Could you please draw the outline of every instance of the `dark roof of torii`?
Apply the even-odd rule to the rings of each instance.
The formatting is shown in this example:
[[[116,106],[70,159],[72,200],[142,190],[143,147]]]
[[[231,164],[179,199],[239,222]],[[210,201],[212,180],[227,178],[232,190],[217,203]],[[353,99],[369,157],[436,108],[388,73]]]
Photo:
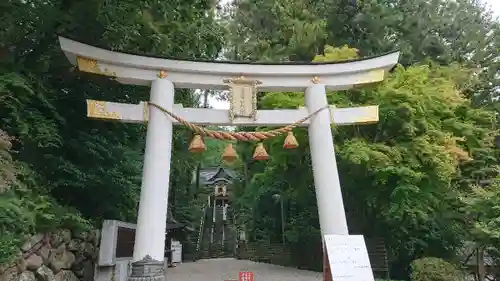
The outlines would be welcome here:
[[[221,60],[216,60],[197,58],[198,59],[190,58],[177,58],[165,56],[161,56],[147,53],[143,53],[133,52],[121,50],[113,50],[111,51],[117,51],[121,53],[139,56],[148,56],[146,57],[165,59],[183,61],[199,62],[220,63],[238,64],[259,65],[311,65],[334,64],[341,64],[351,62],[368,60],[387,55],[393,53],[397,53],[399,50],[389,51],[381,54],[359,58],[341,61],[314,62],[308,61],[292,61],[274,62],[252,61],[243,61]],[[100,42],[96,43],[96,42],[89,43],[88,40],[83,40],[83,38],[77,38],[68,34],[59,33],[59,36],[93,46],[107,50],[111,50],[107,45]]]
[[[200,170],[200,184],[205,185],[209,185],[214,183],[217,181],[225,181],[230,183],[231,182],[236,178],[236,174],[232,170],[220,167],[213,167],[211,168],[204,168]]]

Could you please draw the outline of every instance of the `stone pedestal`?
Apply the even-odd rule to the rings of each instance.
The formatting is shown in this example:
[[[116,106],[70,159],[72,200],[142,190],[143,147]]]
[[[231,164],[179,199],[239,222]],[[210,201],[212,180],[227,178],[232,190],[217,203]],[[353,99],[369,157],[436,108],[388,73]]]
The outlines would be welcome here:
[[[128,277],[128,281],[165,281],[165,270],[163,261],[158,261],[153,259],[148,255],[142,260],[132,263],[132,268],[130,276]]]

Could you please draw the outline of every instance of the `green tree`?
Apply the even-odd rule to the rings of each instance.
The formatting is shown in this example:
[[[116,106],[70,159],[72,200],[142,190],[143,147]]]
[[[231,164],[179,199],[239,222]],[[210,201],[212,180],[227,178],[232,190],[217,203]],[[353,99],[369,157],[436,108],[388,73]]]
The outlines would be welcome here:
[[[491,130],[495,121],[492,112],[471,108],[470,101],[461,95],[461,84],[468,74],[458,66],[442,67],[430,64],[404,68],[400,66],[380,86],[351,90],[345,95],[329,93],[329,102],[340,107],[375,104],[379,104],[380,122],[376,124],[334,128],[336,148],[342,184],[351,232],[383,237],[391,251],[391,264],[402,271],[393,273],[404,278],[413,259],[427,255],[437,255],[443,257],[453,257],[464,236],[463,225],[456,210],[460,195],[456,188],[455,181],[462,165],[470,161],[469,152],[478,149],[488,149],[488,143],[480,141],[490,139],[495,132]],[[298,150],[290,151],[281,149],[283,139],[276,139],[266,143],[272,156],[263,169],[258,169],[250,175],[251,181],[245,192],[243,200],[252,214],[248,223],[252,228],[255,239],[273,240],[277,235],[275,226],[279,218],[272,211],[270,196],[275,193],[284,194],[287,199],[287,238],[289,245],[303,259],[308,253],[314,264],[320,262],[312,258],[320,253],[320,242],[317,213],[306,133],[300,128],[295,134],[300,144]],[[303,105],[303,93],[266,93],[260,104],[265,108],[295,108]],[[326,47],[324,56],[319,56],[317,60],[330,60],[352,58],[352,49],[337,49]],[[311,245],[315,245],[317,251],[312,250]]]
[[[480,260],[486,256],[493,259],[497,263],[500,259],[500,207],[500,178],[496,178],[485,188],[475,187],[472,192],[461,197],[463,204],[462,210],[465,214],[466,222],[468,226],[467,239],[474,244],[473,248],[476,255]],[[478,278],[484,278],[484,267],[479,261],[479,268],[483,268],[477,271]]]
[[[402,52],[401,63],[407,65],[420,62],[428,58],[445,65],[455,62],[460,63],[470,68],[477,69],[481,83],[468,92],[475,105],[491,104],[491,99],[498,96],[499,81],[497,74],[499,69],[498,56],[498,49],[500,45],[500,22],[492,16],[492,12],[477,0],[443,1],[439,0],[433,1],[418,0],[414,1],[359,1],[356,6],[351,5],[344,0],[336,0],[328,19],[329,43],[346,44],[360,49],[363,55],[374,55],[399,48]]]
[[[232,6],[228,7],[226,13],[231,19],[226,25],[228,32],[228,52],[225,57],[241,60],[266,61],[310,61],[321,50],[326,38],[326,21],[318,16],[315,12],[321,8],[310,1],[298,0],[289,1],[281,0],[275,1],[255,0],[235,1]]]
[[[405,1],[394,0],[376,1],[330,0],[305,1],[301,0],[287,1],[244,0],[234,2],[227,13],[234,19],[227,24],[228,28],[233,36],[228,38],[231,52],[230,58],[257,60],[296,60],[309,61],[318,53],[322,52],[325,44],[336,46],[346,45],[359,49],[361,56],[369,56],[399,49],[402,53],[400,62],[406,66],[429,59],[444,65],[457,62],[477,71],[481,83],[474,85],[466,92],[475,106],[492,105],[492,99],[498,97],[499,77],[498,49],[500,48],[500,22],[492,16],[492,12],[477,0],[465,0],[453,1],[439,0],[429,1],[425,0]]]
[[[308,9],[302,9],[303,1],[269,2],[254,0],[235,1],[227,12],[233,20],[226,24],[227,28],[237,34],[237,38],[228,37],[230,51],[227,57],[240,59],[285,61],[290,60],[309,60],[322,51],[325,44],[355,47],[362,56],[378,54],[396,49],[402,50],[401,62],[406,69],[400,68],[384,83],[376,88],[349,91],[347,97],[337,95],[329,99],[338,106],[348,106],[361,104],[380,104],[380,121],[378,125],[334,129],[343,187],[350,219],[350,228],[372,235],[383,235],[391,245],[393,266],[407,272],[410,261],[426,254],[435,254],[442,257],[451,257],[467,233],[462,220],[463,213],[459,212],[461,192],[467,194],[478,182],[488,182],[498,174],[498,151],[492,149],[491,138],[498,133],[498,119],[493,112],[475,108],[498,109],[498,50],[500,42],[500,24],[480,2],[475,0],[437,1],[354,1],[344,0],[322,1],[307,1]],[[290,203],[287,236],[291,241],[300,241],[295,246],[314,240],[317,230],[315,208],[312,179],[307,173],[309,157],[306,149],[286,156],[277,151],[280,140],[268,142],[273,157],[265,168],[257,164],[248,165],[250,184],[241,200],[246,202],[247,220],[262,239],[272,240],[273,225],[277,225],[278,216],[272,219],[272,206],[259,200],[267,201],[270,194],[277,192],[286,193],[286,187],[291,181],[294,185],[288,202],[302,202],[298,207]],[[260,106],[267,108],[294,108],[303,104],[302,93],[267,93],[260,100]],[[304,29],[297,29],[292,25],[308,18],[307,36],[298,44],[293,40],[300,37]],[[296,136],[302,144],[308,142],[299,129]]]
[[[12,236],[22,238],[22,234],[37,231],[44,225],[50,228],[60,227],[64,217],[59,210],[63,204],[77,209],[65,212],[69,215],[80,213],[97,224],[103,219],[135,220],[140,185],[145,126],[89,120],[86,116],[85,99],[133,103],[148,99],[148,88],[122,85],[108,78],[76,72],[61,51],[57,39],[59,34],[93,45],[120,51],[184,58],[215,58],[223,43],[223,28],[216,22],[213,2],[201,0],[186,1],[103,1],[93,0],[81,2],[64,0],[32,1],[14,1],[1,2],[3,28],[0,33],[0,127],[12,137],[13,159],[24,186],[2,195],[1,207],[16,211],[1,210],[0,214],[11,214],[0,219],[0,230],[7,229]],[[174,136],[174,144],[171,189],[174,195],[171,201],[184,206],[189,198],[183,198],[183,192],[189,185],[195,159],[186,153],[189,134],[184,129],[176,129]],[[191,91],[177,90],[176,102],[195,107],[198,103]],[[21,213],[27,214],[26,224],[19,227],[10,224],[10,219]]]

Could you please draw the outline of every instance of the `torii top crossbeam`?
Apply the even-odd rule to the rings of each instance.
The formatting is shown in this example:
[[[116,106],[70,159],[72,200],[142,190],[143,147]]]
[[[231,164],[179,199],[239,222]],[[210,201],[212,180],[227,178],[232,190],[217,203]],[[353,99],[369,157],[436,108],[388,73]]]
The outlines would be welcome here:
[[[168,71],[168,78],[177,88],[206,89],[225,89],[229,87],[224,83],[225,79],[242,75],[251,80],[257,80],[261,82],[257,87],[259,91],[302,91],[314,83],[312,79],[319,79],[326,88],[332,90],[341,90],[348,89],[360,84],[379,82],[384,79],[384,73],[391,69],[398,62],[399,52],[394,52],[376,57],[335,63],[290,63],[270,64],[237,62],[176,60],[141,56],[115,52],[88,45],[65,38],[59,37],[60,45],[68,59],[82,71],[105,75],[114,77],[119,83],[142,85],[150,85],[153,80],[157,79],[160,70]]]

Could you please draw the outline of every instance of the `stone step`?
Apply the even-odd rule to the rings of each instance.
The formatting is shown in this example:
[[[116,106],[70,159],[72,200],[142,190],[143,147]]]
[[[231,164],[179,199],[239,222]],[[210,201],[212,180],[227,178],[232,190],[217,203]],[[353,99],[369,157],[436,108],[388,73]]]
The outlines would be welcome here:
[[[213,208],[207,208],[206,220],[202,232],[202,237],[199,249],[198,256],[200,258],[232,257],[234,257],[234,253],[236,245],[236,232],[232,218],[233,218],[233,212],[231,208],[228,208],[228,214],[226,222],[223,219],[223,207],[216,207],[215,212],[215,223],[213,222],[214,210]],[[224,247],[221,246],[220,242],[222,238],[222,230],[224,227]],[[213,227],[213,236],[215,244],[211,246],[210,239],[212,232]]]

